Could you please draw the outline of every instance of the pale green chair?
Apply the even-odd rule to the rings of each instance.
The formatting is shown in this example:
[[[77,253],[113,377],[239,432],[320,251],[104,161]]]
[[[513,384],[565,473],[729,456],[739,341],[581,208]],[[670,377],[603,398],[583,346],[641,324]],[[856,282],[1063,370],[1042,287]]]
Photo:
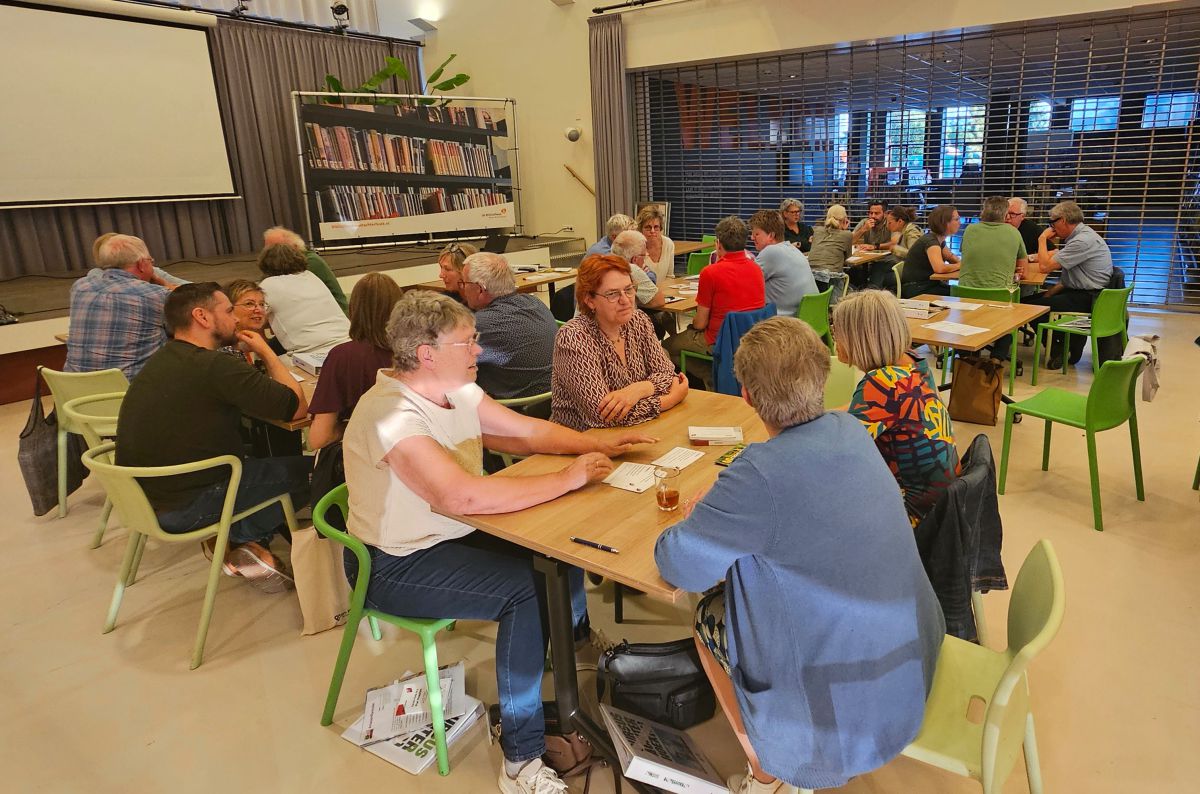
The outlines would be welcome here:
[[[1030,794],[1042,794],[1043,790],[1028,684],[1028,669],[1034,658],[1050,644],[1061,626],[1065,605],[1063,575],[1051,543],[1043,539],[1031,550],[1021,568],[1011,594],[1008,612],[1008,649],[999,652],[947,635],[943,640],[921,730],[915,740],[901,754],[982,783],[983,794],[999,794],[1023,749]],[[982,722],[967,717],[974,704],[983,706],[985,713]]]
[[[853,366],[845,364],[838,360],[836,356],[831,356],[831,364],[830,371],[825,384],[824,397],[824,407],[829,410],[841,408],[848,406],[863,376],[862,372]]]
[[[1128,343],[1126,320],[1128,300],[1134,287],[1131,285],[1123,289],[1106,289],[1101,291],[1093,303],[1090,326],[1086,329],[1068,327],[1064,324],[1086,315],[1082,313],[1071,316],[1064,315],[1052,322],[1038,324],[1034,345],[1034,359],[1031,384],[1036,385],[1042,343],[1050,346],[1048,335],[1055,332],[1071,335],[1089,336],[1091,343],[1093,373],[1098,374],[1100,368],[1098,340],[1103,338],[1119,334],[1122,339],[1122,350]],[[1064,339],[1062,373],[1067,374],[1067,340]]]
[[[956,297],[1007,304],[1019,303],[1019,291],[1011,293],[1005,288],[980,288],[964,287],[954,283],[951,287],[951,295]],[[1015,389],[1015,379],[1017,371],[1017,361],[1019,338],[1019,327],[1011,332],[1011,347],[1009,367],[1009,383],[1008,394],[1012,396]],[[951,348],[946,348],[943,364],[943,373],[949,365],[949,359],[952,352]]]
[[[548,403],[551,399],[551,392],[547,392],[522,398],[499,399],[495,401],[499,404],[516,409],[523,413],[528,413],[530,408],[536,407]],[[494,452],[503,462],[506,468],[512,465],[516,461],[522,459],[522,456],[513,455],[512,453]]]
[[[895,290],[897,298],[902,298],[902,275],[905,261],[901,260],[892,265],[892,269],[895,279]]]
[[[694,252],[688,255],[687,264],[687,275],[691,276],[698,275],[710,262],[710,257],[711,251],[702,251],[698,252]]]
[[[38,371],[48,384],[56,407],[64,405],[73,399],[94,394],[123,392],[128,389],[129,381],[119,369],[111,369],[82,373],[62,372],[39,366]],[[67,451],[68,434],[81,432],[65,417],[59,415],[57,427],[58,507],[58,517],[64,517],[68,514],[67,497]]]
[[[93,395],[72,399],[63,405],[60,412],[83,437],[89,449],[97,447],[116,436],[117,422],[125,391]],[[106,495],[99,526],[93,538],[91,548],[97,548],[101,545],[112,508],[112,501]]]
[[[189,669],[196,669],[202,662],[205,642],[232,524],[277,502],[281,505],[289,531],[295,534],[298,530],[290,494],[284,493],[234,514],[234,506],[242,469],[242,461],[236,456],[226,455],[195,462],[161,467],[129,467],[116,465],[112,461],[116,445],[111,441],[85,451],[83,463],[99,479],[129,532],[129,538],[103,631],[108,634],[115,626],[125,589],[134,583],[147,537],[169,543],[192,543],[216,536],[199,626]],[[138,480],[198,472],[228,465],[230,472],[228,489],[219,521],[203,528],[178,534],[164,532],[159,525],[156,515]]]
[[[831,286],[823,291],[813,294],[803,295],[795,316],[811,326],[827,345],[832,353],[834,349],[834,344],[830,329],[829,317],[830,305],[834,288]]]
[[[1013,422],[1017,413],[1045,419],[1042,471],[1048,470],[1052,425],[1055,421],[1084,431],[1086,438],[1095,530],[1103,530],[1095,434],[1129,422],[1136,492],[1138,501],[1145,501],[1142,476],[1135,396],[1137,378],[1145,359],[1139,355],[1128,359],[1105,362],[1097,375],[1087,396],[1056,388],[1048,388],[1025,400],[1008,404],[1006,411],[1004,439],[997,493],[1004,495]]]
[[[419,636],[422,646],[439,775],[448,775],[449,767],[435,637],[440,631],[452,629],[455,621],[451,619],[418,619],[401,617],[364,606],[371,573],[371,560],[365,544],[352,536],[333,527],[325,519],[331,507],[340,510],[343,517],[348,516],[348,489],[344,483],[323,496],[313,510],[314,525],[321,534],[349,549],[357,559],[358,569],[350,600],[350,606],[321,721],[322,726],[331,725],[348,663],[361,621],[367,618],[374,640],[383,639],[377,621],[382,620]]]

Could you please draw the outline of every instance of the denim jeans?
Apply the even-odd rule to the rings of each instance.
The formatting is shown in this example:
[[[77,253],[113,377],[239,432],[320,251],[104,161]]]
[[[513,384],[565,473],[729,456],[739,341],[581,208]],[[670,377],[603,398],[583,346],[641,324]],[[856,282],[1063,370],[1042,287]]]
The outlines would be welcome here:
[[[242,472],[234,507],[235,513],[283,493],[289,493],[297,510],[307,505],[309,500],[309,478],[311,471],[311,459],[302,456],[263,459],[251,458],[242,461]],[[201,490],[186,507],[158,514],[159,526],[166,532],[174,534],[185,533],[214,523],[219,520],[227,489],[227,479]],[[229,542],[239,544],[253,541],[266,545],[275,532],[286,525],[282,507],[277,503],[232,524]]]
[[[545,752],[544,727],[541,692],[548,632],[544,579],[533,570],[531,551],[478,531],[465,537],[449,540],[404,556],[395,556],[368,545],[372,568],[365,604],[381,611],[413,618],[446,618],[498,621],[495,653],[498,698],[501,712],[501,743],[506,760],[523,761],[539,757]],[[582,571],[572,577],[572,609],[579,627],[578,604],[582,591]],[[352,584],[357,575],[357,559],[348,551],[344,557],[346,575]],[[583,599],[583,621],[586,626],[586,603]]]

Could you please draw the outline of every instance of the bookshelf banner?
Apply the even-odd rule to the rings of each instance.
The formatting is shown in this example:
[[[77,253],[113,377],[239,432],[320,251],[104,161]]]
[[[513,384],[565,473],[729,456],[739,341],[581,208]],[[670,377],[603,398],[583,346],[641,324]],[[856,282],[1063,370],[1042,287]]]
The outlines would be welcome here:
[[[402,236],[429,233],[463,232],[490,229],[508,228],[515,225],[515,206],[511,201],[502,204],[412,216],[380,218],[352,221],[323,222],[319,224],[320,238],[325,241],[344,240],[372,237]]]

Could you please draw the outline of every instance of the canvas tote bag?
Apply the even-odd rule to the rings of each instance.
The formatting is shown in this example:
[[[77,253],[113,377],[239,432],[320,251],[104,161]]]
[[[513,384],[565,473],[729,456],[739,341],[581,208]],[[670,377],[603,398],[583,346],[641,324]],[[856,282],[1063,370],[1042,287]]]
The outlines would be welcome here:
[[[300,529],[292,535],[291,560],[297,594],[303,618],[302,635],[313,635],[344,624],[348,614],[350,589],[343,567],[342,556],[343,546],[322,536],[312,525]]]
[[[964,356],[955,359],[949,407],[949,412],[952,420],[993,426],[996,424],[1003,387],[1004,362],[973,356]]]
[[[43,411],[41,386],[42,380],[39,374],[35,381],[35,392],[26,426],[19,435],[18,452],[18,463],[30,497],[35,516],[43,516],[58,505],[57,442],[57,419],[55,413],[45,418]],[[67,446],[67,494],[72,493],[79,488],[88,473],[81,460],[81,456],[87,448],[81,436],[69,434]]]

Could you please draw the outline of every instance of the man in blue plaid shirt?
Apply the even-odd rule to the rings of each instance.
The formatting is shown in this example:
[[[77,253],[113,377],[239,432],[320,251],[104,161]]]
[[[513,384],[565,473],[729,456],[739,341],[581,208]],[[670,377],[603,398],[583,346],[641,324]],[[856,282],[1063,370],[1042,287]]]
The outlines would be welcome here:
[[[166,343],[163,312],[166,297],[174,286],[155,272],[154,261],[142,239],[117,233],[104,241],[97,255],[97,267],[75,282],[71,291],[70,320],[65,371],[84,372],[113,368],[120,368],[130,380],[138,373],[148,358]]]

